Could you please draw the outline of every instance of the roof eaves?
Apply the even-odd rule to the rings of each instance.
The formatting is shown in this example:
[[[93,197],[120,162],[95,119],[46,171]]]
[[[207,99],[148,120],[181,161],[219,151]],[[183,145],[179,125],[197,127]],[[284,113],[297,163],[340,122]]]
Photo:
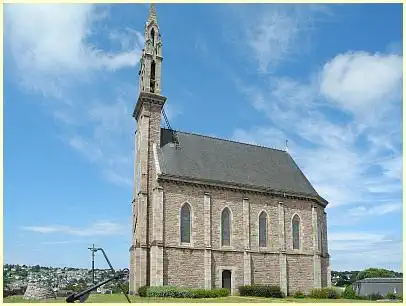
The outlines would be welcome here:
[[[186,182],[198,184],[204,184],[221,186],[223,187],[243,189],[253,191],[270,193],[278,195],[282,197],[291,196],[307,198],[307,199],[314,200],[325,207],[328,203],[327,201],[316,193],[317,196],[305,193],[291,192],[286,191],[282,190],[277,190],[269,188],[245,184],[230,182],[219,181],[189,177],[173,175],[163,173],[157,178],[165,180],[170,180]]]

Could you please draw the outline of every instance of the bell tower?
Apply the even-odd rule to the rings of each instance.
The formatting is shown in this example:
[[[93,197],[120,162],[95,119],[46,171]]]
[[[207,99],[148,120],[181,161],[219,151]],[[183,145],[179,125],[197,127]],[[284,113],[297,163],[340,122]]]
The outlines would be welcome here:
[[[155,229],[160,228],[158,220],[162,220],[161,209],[157,209],[154,201],[162,191],[156,180],[157,175],[154,160],[157,150],[160,146],[161,129],[160,125],[162,109],[167,98],[161,95],[162,42],[157,20],[155,5],[151,4],[144,32],[145,44],[140,61],[139,80],[139,96],[132,115],[136,121],[135,145],[134,184],[132,206],[133,214],[132,245],[130,249],[130,269],[129,290],[131,294],[135,294],[140,286],[162,283],[162,276],[157,274],[157,262],[161,262],[162,252],[162,235]]]
[[[162,55],[162,43],[157,20],[155,6],[151,3],[148,19],[145,26],[144,36],[145,40],[145,45],[140,63],[139,80],[139,91],[142,92],[155,93],[159,95],[161,91],[161,67],[163,58]]]

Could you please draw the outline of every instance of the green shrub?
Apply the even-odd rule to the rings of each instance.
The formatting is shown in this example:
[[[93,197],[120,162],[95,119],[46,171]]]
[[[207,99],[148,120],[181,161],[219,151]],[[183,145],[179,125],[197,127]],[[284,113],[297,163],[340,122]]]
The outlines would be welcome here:
[[[305,298],[305,294],[303,292],[299,291],[297,291],[294,295],[295,298]]]
[[[403,295],[401,294],[395,294],[397,300],[403,301]]]
[[[146,293],[146,297],[159,297],[182,298],[211,298],[224,297],[229,295],[229,290],[224,288],[208,290],[204,289],[187,288],[183,288],[171,286],[158,286],[156,287],[151,287],[147,288]]]
[[[334,288],[327,288],[327,291],[328,299],[337,299],[341,298],[341,292]]]
[[[208,294],[207,298],[208,297],[213,297],[211,298],[220,297],[226,297],[230,295],[230,291],[228,289],[224,288],[217,288],[219,289],[206,290],[206,294]]]
[[[341,297],[341,294],[337,289],[333,288],[315,288],[310,291],[309,297],[313,298],[322,299],[337,299]]]
[[[322,299],[327,299],[328,297],[328,293],[326,289],[327,288],[315,288],[311,290],[309,294],[309,297],[313,298]]]
[[[359,297],[356,292],[351,285],[347,285],[343,293],[343,298],[348,299],[358,299]]]
[[[148,286],[141,286],[138,290],[138,295],[141,297],[146,297]]]
[[[252,286],[245,285],[243,286],[239,286],[239,295],[242,296],[252,296],[253,291]]]
[[[401,300],[402,302],[403,298],[401,294],[397,294],[392,292],[388,292],[386,296],[387,299],[394,300]]]
[[[240,286],[239,289],[240,296],[248,296],[267,297],[281,298],[285,297],[279,286],[267,285],[247,285],[245,286]]]
[[[377,300],[383,299],[383,296],[379,293],[374,293],[369,295],[366,297],[370,300],[376,301]]]

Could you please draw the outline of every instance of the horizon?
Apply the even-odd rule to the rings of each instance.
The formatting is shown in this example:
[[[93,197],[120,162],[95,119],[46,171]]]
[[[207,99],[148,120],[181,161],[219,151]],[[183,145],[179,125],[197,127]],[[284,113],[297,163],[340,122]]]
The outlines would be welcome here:
[[[71,267],[63,266],[65,267],[57,266],[39,266],[42,268],[56,268],[61,269],[65,268],[82,269],[92,270],[92,268],[90,267]],[[332,272],[338,272],[342,273],[347,272],[360,272],[363,270],[342,270],[338,271],[336,270],[332,270]],[[7,263],[3,265],[16,265],[21,266],[25,265],[27,267],[34,267],[39,265],[34,265],[16,264],[11,264]],[[95,266],[94,270],[112,270],[108,267],[106,268],[96,268]],[[399,273],[403,274],[403,271],[387,270],[391,272]],[[375,268],[373,267],[368,267],[371,268]],[[125,268],[120,268],[122,269],[126,268],[124,267]]]
[[[321,197],[327,200],[328,245],[333,271],[356,271],[371,267],[402,271],[402,58],[402,4],[157,4],[156,9],[163,42],[162,93],[167,98],[165,110],[173,130],[284,151],[285,141],[289,141],[289,153]],[[149,4],[5,4],[4,12],[4,263],[23,262],[30,265],[87,267],[91,259],[89,248],[93,244],[104,249],[115,269],[129,267],[131,238],[135,120],[131,115],[138,97],[138,74],[140,54],[144,44],[143,35]],[[98,268],[107,267],[103,257],[97,262]]]

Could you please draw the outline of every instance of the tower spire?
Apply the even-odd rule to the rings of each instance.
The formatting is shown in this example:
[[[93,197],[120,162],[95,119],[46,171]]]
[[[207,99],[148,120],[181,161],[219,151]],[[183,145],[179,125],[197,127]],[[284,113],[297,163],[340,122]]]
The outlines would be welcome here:
[[[148,25],[153,22],[156,23],[157,23],[157,18],[156,13],[155,4],[151,4],[150,6],[148,19],[147,20],[147,25]]]
[[[146,22],[144,35],[145,39],[145,47],[140,61],[139,82],[139,92],[146,92],[160,95],[161,91],[161,67],[163,58],[162,55],[162,43],[159,28],[157,22],[155,5],[151,4],[148,17]]]

